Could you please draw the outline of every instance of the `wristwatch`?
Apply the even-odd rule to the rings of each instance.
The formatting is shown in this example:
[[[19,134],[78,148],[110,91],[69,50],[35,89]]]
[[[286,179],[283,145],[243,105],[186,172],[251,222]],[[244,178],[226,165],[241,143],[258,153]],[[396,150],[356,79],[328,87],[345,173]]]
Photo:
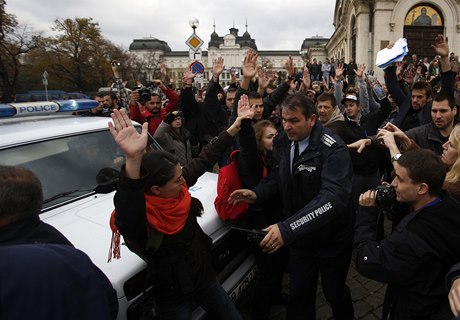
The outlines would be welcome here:
[[[403,154],[399,153],[397,153],[391,157],[391,161],[394,162],[392,161],[397,161],[401,156]]]

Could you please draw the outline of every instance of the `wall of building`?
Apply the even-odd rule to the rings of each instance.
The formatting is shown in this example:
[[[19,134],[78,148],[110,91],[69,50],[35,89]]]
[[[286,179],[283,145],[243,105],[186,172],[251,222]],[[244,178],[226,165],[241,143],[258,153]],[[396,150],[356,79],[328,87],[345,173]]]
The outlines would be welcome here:
[[[386,43],[393,43],[404,35],[404,21],[407,14],[414,6],[418,5],[427,4],[437,8],[443,16],[444,24],[444,33],[449,39],[450,52],[460,53],[460,17],[459,13],[460,5],[460,1],[452,0],[421,1],[411,0],[379,0],[371,1],[373,5],[371,12],[373,16],[372,31],[369,38],[369,1],[361,0],[337,0],[335,10],[334,19],[334,23],[336,30],[327,44],[326,48],[329,57],[344,57],[347,62],[351,57],[351,34],[352,36],[351,23],[353,18],[355,18],[357,37],[356,59],[357,63],[365,63],[369,68],[374,69],[379,80],[383,80],[383,71],[374,66],[376,57],[378,51],[385,47]]]

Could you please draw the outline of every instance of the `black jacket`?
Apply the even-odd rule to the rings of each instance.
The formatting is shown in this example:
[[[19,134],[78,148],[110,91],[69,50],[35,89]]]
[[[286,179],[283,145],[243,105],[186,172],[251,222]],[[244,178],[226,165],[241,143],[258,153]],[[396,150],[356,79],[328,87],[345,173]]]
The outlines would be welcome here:
[[[13,222],[7,225],[0,227],[0,245],[25,244],[42,243],[59,244],[68,245],[73,247],[72,243],[60,232],[52,226],[40,220],[38,216],[33,216]]]
[[[406,95],[401,88],[397,80],[396,73],[396,67],[392,67],[385,68],[385,82],[389,92],[393,97],[396,103],[399,107],[398,113],[393,123],[399,128],[404,131],[412,128],[415,126],[408,126],[409,124],[405,123],[406,117],[410,114],[412,109],[411,100],[411,94]],[[453,95],[454,93],[455,73],[451,71],[441,73],[441,83],[443,90]],[[432,102],[430,101],[425,104],[422,109],[417,112],[416,116],[419,123],[418,125],[423,125],[432,122],[431,113]]]
[[[152,274],[153,287],[156,298],[162,303],[170,303],[175,304],[193,297],[193,293],[209,280],[215,277],[211,262],[211,240],[203,231],[197,221],[197,216],[201,215],[202,206],[198,199],[192,198],[191,208],[184,228],[178,233],[171,235],[164,235],[154,230],[147,232],[148,228],[145,200],[143,191],[145,183],[144,179],[133,180],[126,177],[122,173],[118,189],[114,199],[116,212],[115,217],[115,223],[130,249],[146,260]],[[183,167],[183,176],[188,186],[193,186],[201,175],[220,158],[222,153],[233,141],[232,137],[225,131],[203,148],[200,154],[189,163]]]
[[[448,313],[448,292],[444,285],[444,279],[450,267],[460,260],[460,216],[460,204],[446,195],[440,202],[411,213],[402,219],[393,232],[379,243],[377,239],[377,213],[374,207],[359,207],[357,217],[355,232],[356,266],[359,272],[369,278],[388,284],[383,311],[383,319],[387,319],[387,315],[391,314],[388,319],[420,320],[427,319],[451,319],[452,315],[446,318],[438,315]]]
[[[416,142],[418,146],[422,148],[431,150],[437,154],[442,156],[443,150],[442,146],[448,139],[448,137],[443,137],[437,128],[432,121],[430,123],[411,129],[405,132],[408,137]]]
[[[343,131],[341,136],[345,142],[345,143],[350,144],[360,139],[364,139],[376,135],[378,128],[388,116],[391,111],[391,107],[387,98],[380,100],[381,108],[375,111],[362,116],[358,124],[356,121],[349,120],[345,113],[345,130]],[[384,154],[385,148],[378,145],[373,145],[366,147],[360,154],[355,150],[350,150],[353,167],[354,172],[363,175],[372,173],[378,170],[380,162]]]
[[[323,127],[317,120],[310,135],[309,145],[300,155],[295,167],[295,173],[291,174],[290,154],[291,144],[285,133],[280,133],[274,142],[273,159],[273,172],[265,178],[261,182],[254,190],[257,194],[258,202],[263,202],[272,197],[279,189],[283,200],[283,221],[278,223],[284,242],[292,247],[304,248],[313,244],[320,247],[325,246],[339,242],[351,235],[353,231],[352,214],[350,196],[351,191],[352,169],[349,153],[343,141],[329,129]]]
[[[183,113],[185,120],[185,126],[190,133],[197,138],[202,146],[206,145],[213,137],[218,135],[223,129],[227,127],[228,115],[226,110],[221,105],[217,97],[218,93],[223,91],[219,83],[215,82],[212,79],[209,83],[203,103],[198,103],[195,98],[195,95],[191,87],[187,87],[182,90],[180,97],[179,108]]]

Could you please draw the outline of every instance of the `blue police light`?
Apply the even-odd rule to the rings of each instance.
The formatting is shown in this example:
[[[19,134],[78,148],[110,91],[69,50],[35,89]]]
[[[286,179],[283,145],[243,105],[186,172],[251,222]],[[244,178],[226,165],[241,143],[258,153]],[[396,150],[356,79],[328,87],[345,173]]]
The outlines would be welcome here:
[[[16,115],[16,108],[13,107],[13,106],[6,104],[0,104],[0,118],[3,117],[11,117],[15,115]]]
[[[66,100],[48,101],[30,102],[18,103],[4,104],[0,104],[0,117],[17,117],[24,116],[43,115],[50,114],[60,112],[67,112],[82,111],[97,107],[99,103],[96,100],[82,99],[80,100]]]
[[[81,99],[77,100],[59,100],[53,101],[59,105],[59,112],[78,111],[89,110],[89,109],[97,107],[99,103],[97,101],[88,99]]]

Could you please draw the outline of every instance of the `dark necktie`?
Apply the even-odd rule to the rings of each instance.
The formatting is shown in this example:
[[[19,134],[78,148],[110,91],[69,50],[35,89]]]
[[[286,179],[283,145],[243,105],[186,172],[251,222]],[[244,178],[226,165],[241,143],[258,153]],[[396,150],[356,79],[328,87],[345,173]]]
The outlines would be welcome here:
[[[299,157],[299,146],[298,141],[294,141],[294,152],[292,162],[292,171],[293,175],[295,171],[295,164],[297,161]]]

